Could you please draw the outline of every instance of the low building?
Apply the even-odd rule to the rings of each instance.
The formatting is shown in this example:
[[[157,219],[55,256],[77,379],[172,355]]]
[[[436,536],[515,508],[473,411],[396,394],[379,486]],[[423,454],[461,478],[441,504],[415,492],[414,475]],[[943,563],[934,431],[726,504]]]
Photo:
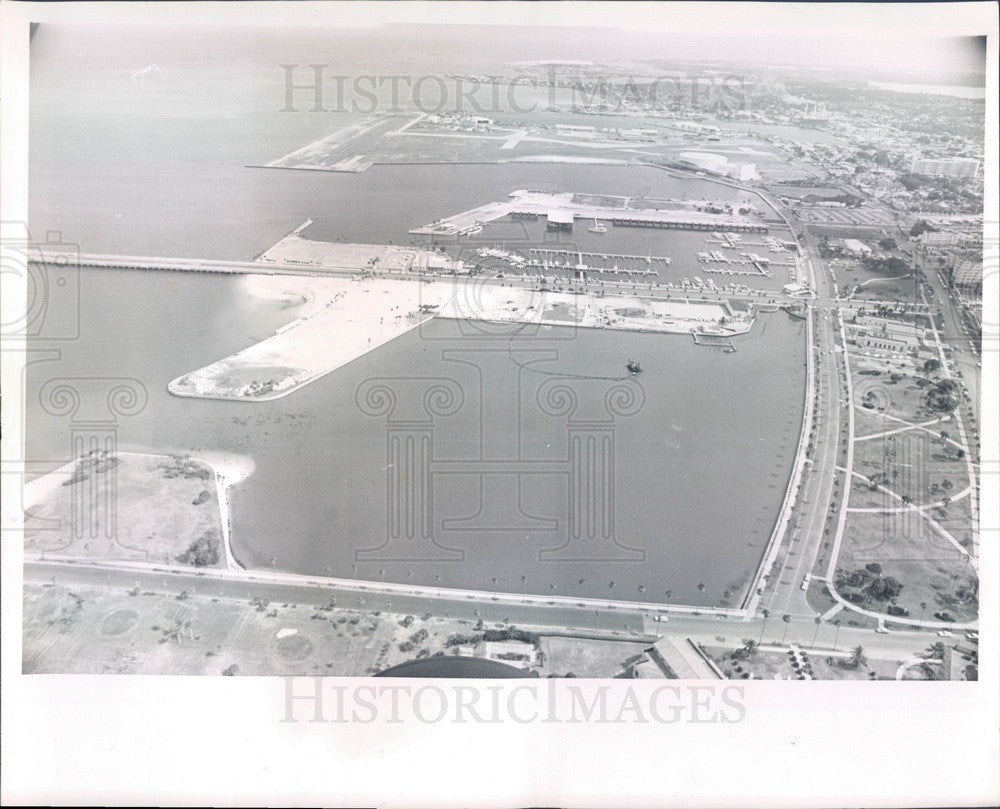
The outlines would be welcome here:
[[[926,329],[911,323],[867,315],[856,315],[854,321],[846,324],[848,342],[860,347],[904,353],[912,353],[920,350],[925,345]]]
[[[634,678],[657,678],[664,677],[674,679],[723,679],[721,672],[700,650],[691,639],[673,641],[666,637],[661,637],[632,664],[630,671]]]
[[[572,229],[574,216],[572,212],[564,209],[550,209],[547,214],[547,227],[550,231],[559,229],[568,230]]]
[[[919,242],[927,246],[940,247],[953,246],[960,243],[960,234],[952,231],[926,231],[918,237]]]
[[[848,342],[862,348],[869,348],[904,353],[913,347],[905,340],[897,339],[886,334],[870,333],[864,329],[852,328],[848,325]]]
[[[729,175],[740,182],[749,182],[760,178],[760,176],[756,168],[756,164],[752,163],[741,163],[737,164],[731,164]]]
[[[862,257],[871,255],[872,251],[872,248],[857,239],[845,239],[843,243],[844,250],[851,255]]]

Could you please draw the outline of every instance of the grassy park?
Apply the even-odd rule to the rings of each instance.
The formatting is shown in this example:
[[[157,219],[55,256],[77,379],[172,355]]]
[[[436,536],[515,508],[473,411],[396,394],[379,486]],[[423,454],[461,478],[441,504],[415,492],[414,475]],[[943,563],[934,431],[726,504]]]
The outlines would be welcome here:
[[[33,483],[37,487],[25,512],[25,552],[82,558],[192,565],[198,567],[225,567],[225,557],[222,541],[222,522],[214,470],[204,462],[185,456],[147,455],[120,453],[91,453]]]

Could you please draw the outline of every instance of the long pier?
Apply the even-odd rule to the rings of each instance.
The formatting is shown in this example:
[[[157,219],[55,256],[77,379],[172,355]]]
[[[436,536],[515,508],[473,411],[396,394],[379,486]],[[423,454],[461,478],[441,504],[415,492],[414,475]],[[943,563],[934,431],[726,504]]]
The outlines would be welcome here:
[[[316,266],[287,262],[234,261],[194,258],[93,254],[79,254],[76,258],[80,266],[101,268],[183,271],[224,274],[283,274],[306,275],[355,275],[362,270],[356,267],[342,266]],[[44,253],[37,249],[28,249],[28,259],[30,263],[47,263]]]

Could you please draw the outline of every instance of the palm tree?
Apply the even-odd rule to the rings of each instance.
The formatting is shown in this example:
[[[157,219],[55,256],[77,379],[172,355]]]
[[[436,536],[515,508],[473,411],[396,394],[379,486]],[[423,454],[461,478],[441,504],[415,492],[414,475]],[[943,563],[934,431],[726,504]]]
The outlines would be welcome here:
[[[835,640],[833,650],[836,651],[839,639],[839,634],[841,623],[841,619],[837,618],[832,621],[836,628],[835,636]]]
[[[791,617],[789,614],[782,614],[782,620],[785,624],[785,628],[783,632],[781,643],[784,644],[788,629],[790,625]]]
[[[924,613],[927,607],[928,606],[926,602],[922,601],[919,605],[921,610],[920,616],[920,620],[922,620],[923,619]]]
[[[770,616],[770,611],[767,609],[763,609],[761,614],[762,614],[764,621],[763,620],[760,636],[758,640],[758,644],[762,643],[763,636],[766,626],[767,621]]]
[[[822,619],[819,615],[814,618],[814,622],[816,625],[816,629],[814,633],[814,637],[811,645],[814,649],[816,645],[816,640],[818,635],[818,631],[822,621]]]
[[[745,658],[749,659],[757,654],[757,642],[752,639],[743,639],[743,653]]]
[[[864,665],[867,665],[867,659],[863,647],[859,645],[852,648],[850,661],[853,667],[857,668]]]

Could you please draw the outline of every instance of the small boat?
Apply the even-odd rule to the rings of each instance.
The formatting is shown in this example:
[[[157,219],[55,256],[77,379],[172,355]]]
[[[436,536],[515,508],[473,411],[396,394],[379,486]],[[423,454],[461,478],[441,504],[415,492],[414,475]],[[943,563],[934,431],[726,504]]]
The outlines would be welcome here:
[[[630,374],[637,374],[642,373],[642,369],[639,363],[634,361],[630,359],[627,363],[626,367]]]
[[[607,228],[595,218],[592,226],[588,227],[588,232],[602,234],[607,232]]]

